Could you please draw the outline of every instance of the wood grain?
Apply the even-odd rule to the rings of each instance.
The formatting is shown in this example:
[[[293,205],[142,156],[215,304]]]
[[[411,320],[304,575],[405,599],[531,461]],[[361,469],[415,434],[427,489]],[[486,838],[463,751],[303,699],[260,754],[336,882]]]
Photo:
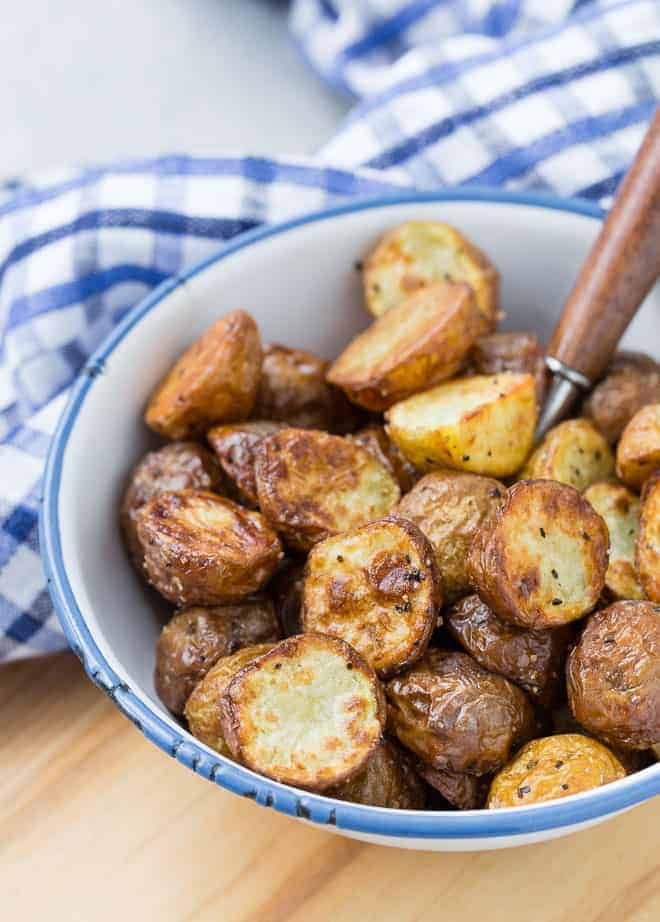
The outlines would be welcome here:
[[[60,922],[219,922],[326,922],[331,919],[365,922],[404,922],[488,920],[492,922],[652,922],[660,918],[660,797],[598,828],[561,840],[521,849],[475,854],[430,854],[369,846],[307,827],[220,790],[158,751],[90,684],[71,655],[0,668],[0,766],[0,918]]]

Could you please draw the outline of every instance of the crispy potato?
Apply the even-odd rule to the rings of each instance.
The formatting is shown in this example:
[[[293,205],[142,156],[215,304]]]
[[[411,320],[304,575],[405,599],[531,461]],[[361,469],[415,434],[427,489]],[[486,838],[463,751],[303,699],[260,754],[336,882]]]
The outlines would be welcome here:
[[[383,693],[374,672],[356,651],[339,638],[316,634],[306,634],[284,640],[271,651],[238,672],[224,691],[220,704],[223,734],[233,756],[250,768],[276,780],[312,790],[323,790],[348,780],[363,770],[382,737],[386,713]]]
[[[613,746],[634,749],[645,749],[660,742],[660,607],[646,601],[620,601],[590,616],[579,640],[567,659],[567,685],[569,704],[576,719],[589,732]]]
[[[400,809],[418,810],[425,808],[427,797],[426,788],[413,768],[411,758],[398,746],[390,740],[383,740],[371,754],[364,769],[356,776],[334,788],[326,791],[326,795],[340,800],[373,806]]]
[[[467,567],[467,555],[474,536],[495,510],[505,500],[506,488],[496,480],[476,475],[446,470],[428,473],[400,502],[393,512],[415,522],[430,541],[433,549],[445,601],[452,601],[470,589]]]
[[[349,440],[354,441],[366,449],[395,477],[403,494],[408,493],[421,476],[417,470],[403,455],[387,434],[384,427],[376,424],[359,430],[353,434],[346,436]]]
[[[204,447],[194,442],[174,442],[145,455],[132,470],[120,507],[120,522],[125,542],[130,556],[137,568],[141,570],[143,558],[142,549],[137,536],[137,515],[142,506],[161,491],[196,489],[220,491],[222,487],[222,473],[213,455]]]
[[[640,599],[644,598],[635,570],[635,546],[639,527],[640,505],[638,497],[622,485],[613,483],[595,483],[584,492],[584,497],[604,520],[608,528],[610,544],[609,562],[605,580],[606,589],[613,599]]]
[[[635,414],[625,428],[617,447],[616,462],[616,474],[629,486],[634,489],[640,489],[644,482],[655,470],[660,469],[660,403],[645,405]]]
[[[595,387],[583,405],[583,412],[610,443],[616,442],[633,416],[645,405],[660,402],[660,366],[648,356],[638,353],[622,353],[617,354],[611,364],[606,375]]]
[[[581,492],[591,485],[611,478],[614,473],[614,457],[607,442],[587,419],[572,419],[561,423],[549,430],[520,473],[520,479],[548,479],[571,485]]]
[[[187,699],[184,713],[191,733],[203,743],[216,750],[226,757],[232,758],[231,752],[226,744],[220,718],[220,700],[231,680],[242,668],[273,649],[274,643],[263,643],[242,648],[231,655],[223,657],[216,661],[204,677],[195,687]]]
[[[551,715],[552,719],[552,731],[555,735],[564,733],[573,733],[593,737],[574,717],[567,702],[566,703],[560,707],[553,710]],[[617,759],[623,766],[628,774],[633,774],[649,764],[650,750],[637,750],[623,749],[611,746],[611,750]]]
[[[639,580],[648,599],[655,603],[660,603],[660,471],[646,481],[642,495],[641,518],[636,546],[636,564]]]
[[[412,751],[425,763],[436,769],[479,775],[494,771],[506,762],[510,753],[534,735],[535,722],[532,706],[522,691],[506,679],[488,672],[465,653],[431,648],[424,657],[405,672],[389,681],[386,687],[391,725],[401,743]]]
[[[465,283],[438,282],[423,289],[382,316],[361,334],[355,337],[330,368],[326,379],[341,388],[350,400],[369,410],[380,411],[405,398],[453,375],[459,370],[464,358],[481,329],[481,317],[472,289]]]
[[[263,595],[242,602],[224,606],[187,608],[178,612],[162,630],[156,648],[155,687],[160,699],[174,714],[182,714],[189,695],[218,659],[231,655],[240,648],[260,643],[275,642],[281,639],[281,631],[272,601]]]
[[[359,526],[390,511],[401,495],[399,488],[391,473],[362,447],[345,438],[316,431],[289,428],[265,439],[257,446],[255,470],[259,505],[262,512],[293,549],[306,550],[327,537]]]
[[[451,772],[436,769],[419,761],[416,765],[416,769],[421,778],[436,791],[452,806],[460,810],[479,809],[485,806],[490,783],[491,775],[482,776],[470,775],[465,773]]]
[[[503,373],[493,376],[475,376],[455,379],[393,405],[385,414],[388,434],[407,458],[421,470],[446,467],[499,477],[510,476],[519,469],[531,450],[537,415],[534,380],[530,374]]]
[[[513,759],[494,777],[486,803],[489,809],[522,806],[561,798],[607,784],[625,777],[626,771],[614,754],[601,744],[589,737],[577,734],[566,734],[537,739],[527,743]]]
[[[255,461],[255,447],[262,439],[279,431],[284,428],[284,424],[270,421],[260,420],[214,426],[206,434],[207,440],[213,449],[222,468],[233,487],[237,498],[243,503],[251,507],[257,507],[257,499],[254,469]]]
[[[521,627],[536,629],[557,627],[582,617],[594,608],[602,592],[607,567],[609,538],[605,522],[573,487],[548,480],[519,481],[509,489],[505,503],[473,541],[468,561],[468,569],[472,584],[484,602],[501,617]]]
[[[243,311],[234,311],[221,318],[184,352],[151,396],[145,414],[145,420],[148,426],[158,433],[172,439],[183,439],[201,433],[213,423],[239,420],[248,417],[254,404],[259,382],[262,352],[258,328],[251,316]]]
[[[388,516],[356,529],[327,539],[314,547],[308,556],[303,593],[302,620],[304,632],[318,632],[340,637],[357,650],[382,678],[391,675],[423,656],[437,621],[437,613],[442,601],[433,552],[429,542],[416,525],[400,517]]]
[[[283,556],[281,542],[259,513],[246,510],[231,501],[206,491],[185,490],[159,494],[142,507],[138,515],[137,527],[138,537],[144,553],[144,572],[149,582],[167,599],[177,605],[213,605],[237,601],[261,589],[273,573]]]
[[[564,662],[568,645],[572,638],[572,630],[566,626],[549,630],[536,631],[520,628],[501,619],[475,594],[459,600],[446,614],[445,622],[450,634],[483,667],[494,673],[502,675],[521,687],[536,702],[546,707],[552,707],[561,698],[564,680]]]
[[[484,375],[498,374],[505,371],[519,373],[526,372],[533,375],[535,381],[537,405],[542,406],[546,393],[548,376],[545,360],[545,353],[536,335],[530,332],[503,332],[483,335],[476,340],[469,355],[470,366],[474,373]]]
[[[405,301],[416,291],[438,281],[466,282],[473,288],[482,318],[482,332],[493,330],[496,324],[499,307],[499,274],[486,255],[451,226],[440,222],[409,221],[388,232],[365,261],[363,279],[366,302],[371,313],[378,317]]]

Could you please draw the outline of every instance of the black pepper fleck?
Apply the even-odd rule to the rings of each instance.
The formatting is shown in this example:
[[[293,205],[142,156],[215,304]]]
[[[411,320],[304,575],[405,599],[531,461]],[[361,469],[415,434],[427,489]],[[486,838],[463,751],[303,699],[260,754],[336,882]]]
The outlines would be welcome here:
[[[555,606],[561,605],[563,604],[563,600],[559,598],[553,598],[552,601],[552,605]]]
[[[546,533],[543,527],[542,526],[539,530],[542,538],[546,538]]]
[[[554,567],[551,571],[553,578],[558,579],[558,573]]]
[[[523,785],[517,789],[517,796],[521,799],[523,798],[524,794],[528,793],[532,790],[531,789],[528,785]]]

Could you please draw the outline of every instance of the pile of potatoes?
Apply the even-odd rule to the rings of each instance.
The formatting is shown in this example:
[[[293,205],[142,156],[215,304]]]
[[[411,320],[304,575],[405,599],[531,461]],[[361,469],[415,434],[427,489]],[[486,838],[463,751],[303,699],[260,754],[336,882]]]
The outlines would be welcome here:
[[[483,253],[448,224],[411,221],[389,232],[360,266],[371,324],[332,362],[280,344],[263,345],[255,321],[240,309],[222,317],[184,352],[150,397],[145,423],[167,442],[141,459],[131,474],[120,509],[124,541],[136,569],[175,609],[157,643],[155,685],[162,702],[209,747],[273,779],[340,799],[397,809],[503,808],[563,797],[616,780],[649,764],[660,741],[660,366],[644,355],[620,353],[573,419],[560,423],[534,448],[534,431],[547,384],[543,349],[533,332],[494,332],[500,315],[497,270]]]

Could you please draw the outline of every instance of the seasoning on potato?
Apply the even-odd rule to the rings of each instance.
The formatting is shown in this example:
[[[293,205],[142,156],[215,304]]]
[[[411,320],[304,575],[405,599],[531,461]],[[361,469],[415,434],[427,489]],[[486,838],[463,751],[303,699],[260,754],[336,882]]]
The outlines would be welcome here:
[[[322,541],[313,548],[307,560],[303,593],[302,620],[304,630],[339,636],[357,650],[382,678],[391,675],[423,656],[437,622],[437,612],[441,604],[441,596],[432,547],[417,526],[403,518],[387,516],[362,527]]]
[[[213,449],[222,468],[240,501],[251,507],[257,507],[256,484],[254,470],[256,445],[264,438],[284,428],[284,424],[262,420],[251,420],[238,423],[225,424],[212,427],[206,434],[207,440]]]
[[[616,473],[632,489],[640,489],[647,478],[660,468],[660,403],[645,405],[635,414],[625,428],[617,447],[616,460]]]
[[[642,494],[642,507],[640,524],[636,547],[636,563],[639,580],[648,599],[655,603],[660,603],[660,471],[646,481]]]
[[[614,358],[605,377],[597,384],[583,405],[583,414],[592,421],[595,426],[611,444],[616,442],[620,437],[625,427],[634,415],[645,405],[660,402],[660,367],[657,362],[644,354],[620,352]]]
[[[418,762],[416,766],[417,772],[426,783],[440,794],[452,806],[461,810],[479,809],[485,806],[491,775],[483,776],[469,775],[465,773],[452,772],[436,769],[422,762]]]
[[[265,439],[257,446],[255,472],[260,510],[291,548],[304,551],[329,536],[357,527],[390,511],[400,497],[400,489],[392,474],[365,449],[346,438],[317,431],[289,428]]]
[[[201,433],[213,423],[239,420],[249,416],[255,401],[260,375],[262,354],[259,333],[256,323],[248,313],[239,310],[230,313],[221,318],[184,352],[151,396],[145,414],[146,424],[159,434],[172,439],[182,439]]]
[[[601,786],[625,777],[626,771],[614,754],[597,741],[579,734],[563,734],[534,740],[525,745],[517,754],[494,778],[489,792],[487,804],[489,809],[524,806],[565,797]]]
[[[607,480],[613,476],[615,464],[613,455],[607,442],[587,419],[571,419],[563,422],[550,429],[519,475],[521,479],[548,479],[571,485],[582,492],[592,484]]]
[[[387,434],[383,426],[374,424],[359,430],[347,436],[349,440],[354,441],[366,449],[392,474],[398,483],[403,494],[408,492],[420,478],[421,474],[417,470],[403,455]]]
[[[582,617],[594,608],[603,590],[608,560],[609,538],[605,522],[573,487],[550,480],[519,481],[509,489],[505,502],[474,540],[469,554],[468,567],[472,584],[482,600],[502,618],[521,627],[535,629],[554,628]]]
[[[457,378],[395,404],[385,414],[388,434],[407,458],[421,470],[447,467],[495,477],[507,477],[519,470],[531,450],[537,415],[534,379],[531,375],[504,372],[498,375]]]
[[[476,374],[489,375],[506,371],[520,373],[526,372],[532,374],[535,381],[537,405],[541,408],[546,393],[548,376],[545,361],[545,354],[536,335],[530,332],[502,332],[483,335],[476,340],[469,355],[469,365]]]
[[[413,767],[411,758],[405,751],[390,740],[384,739],[376,748],[369,758],[365,767],[358,775],[327,791],[326,795],[337,799],[365,805],[395,809],[419,810],[426,806],[427,790]]]
[[[236,674],[223,693],[220,703],[222,728],[226,742],[235,758],[250,768],[276,780],[312,790],[323,790],[348,780],[360,772],[381,740],[385,721],[385,704],[382,690],[374,672],[356,651],[339,638],[316,634],[306,634],[287,639]]]
[[[246,510],[231,501],[206,491],[185,490],[159,494],[142,507],[138,515],[137,532],[144,555],[144,572],[149,582],[167,599],[177,605],[214,605],[237,601],[261,589],[274,572],[283,555],[279,538],[259,513]]]
[[[613,599],[642,599],[644,596],[636,574],[635,563],[635,548],[639,525],[640,507],[639,498],[623,485],[614,483],[595,483],[584,492],[584,497],[604,520],[608,528],[610,543],[609,561],[605,581],[606,590]]]

